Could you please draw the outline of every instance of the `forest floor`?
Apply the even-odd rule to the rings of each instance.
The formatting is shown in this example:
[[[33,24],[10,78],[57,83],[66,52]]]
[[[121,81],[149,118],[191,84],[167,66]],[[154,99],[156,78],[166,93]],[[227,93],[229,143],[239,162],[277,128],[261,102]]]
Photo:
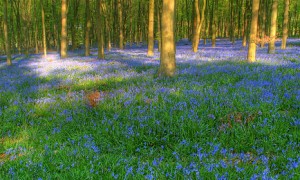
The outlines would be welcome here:
[[[58,54],[52,52],[45,58],[40,55],[31,55],[28,59],[21,56],[13,60],[13,66],[7,67],[4,60],[0,64],[0,179],[96,179],[100,177],[104,179],[236,179],[240,178],[245,179],[300,179],[300,39],[289,39],[287,50],[280,50],[280,44],[277,44],[276,54],[267,54],[267,47],[257,49],[257,62],[252,64],[246,62],[247,48],[242,48],[240,40],[233,45],[227,40],[218,40],[216,48],[210,48],[211,44],[200,45],[198,53],[192,53],[190,45],[185,45],[184,40],[177,45],[177,75],[173,78],[161,78],[156,75],[159,65],[159,52],[152,58],[146,56],[146,47],[134,47],[123,50],[114,49],[110,52],[106,52],[106,60],[96,60],[96,50],[92,50],[93,56],[83,57],[81,52],[70,52],[68,59],[60,60]]]

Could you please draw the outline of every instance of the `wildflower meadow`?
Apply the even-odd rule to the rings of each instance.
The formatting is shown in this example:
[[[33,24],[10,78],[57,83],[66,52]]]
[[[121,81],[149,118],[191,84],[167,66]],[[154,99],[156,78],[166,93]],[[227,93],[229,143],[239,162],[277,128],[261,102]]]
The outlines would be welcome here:
[[[176,58],[177,71],[173,78],[159,77],[157,73],[159,66],[159,52],[155,51],[154,57],[147,57],[147,45],[133,46],[125,46],[125,50],[113,49],[106,53],[106,60],[98,60],[96,48],[91,50],[91,56],[85,58],[82,51],[70,51],[67,59],[60,59],[59,54],[51,51],[45,58],[42,54],[32,55],[13,55],[13,66],[7,66],[3,55],[0,59],[0,179],[143,179],[300,179],[300,39],[289,39],[286,50],[276,49],[276,54],[267,54],[267,47],[257,49],[257,61],[251,64],[246,62],[247,50],[239,39],[234,45],[226,39],[218,39],[216,48],[212,48],[210,41],[206,45],[200,44],[198,53],[193,53],[189,44],[182,40],[177,43]]]

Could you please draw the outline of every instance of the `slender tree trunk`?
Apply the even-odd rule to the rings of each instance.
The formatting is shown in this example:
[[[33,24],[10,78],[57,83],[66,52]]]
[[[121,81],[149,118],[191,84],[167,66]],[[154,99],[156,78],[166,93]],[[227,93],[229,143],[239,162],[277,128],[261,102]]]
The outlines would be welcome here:
[[[174,76],[176,67],[175,52],[176,54],[175,39],[174,35],[175,25],[175,0],[163,0],[162,22],[162,30],[161,34],[162,42],[162,47],[160,57],[160,64],[159,75],[161,76],[165,76],[170,77]]]
[[[106,58],[104,56],[104,50],[103,33],[103,29],[102,27],[103,23],[102,18],[101,16],[103,12],[102,9],[102,0],[98,0],[97,3],[97,24],[96,22],[97,27],[97,31],[98,45],[98,59],[102,59]]]
[[[90,54],[90,34],[91,24],[90,9],[90,5],[89,1],[91,0],[86,0],[86,19],[85,34],[85,56],[89,56]]]
[[[266,23],[265,24],[266,20],[267,6],[266,1],[263,1],[263,5],[261,6],[262,8],[263,17],[261,18],[263,19],[261,25],[262,23],[262,29],[261,38],[260,47],[263,48],[265,44],[265,39],[266,29],[266,25],[265,27]]]
[[[248,62],[254,62],[256,59],[256,45],[257,27],[258,22],[259,6],[259,0],[253,0],[252,7],[252,18],[251,23],[250,36],[250,40],[248,50]]]
[[[41,0],[42,17],[42,22],[43,38],[43,49],[44,55],[46,58],[47,54],[47,48],[46,35],[45,20],[45,14],[43,1],[45,0]]]
[[[243,33],[243,37],[242,46],[245,47],[246,47],[247,43],[247,39],[248,33],[247,34],[248,30],[248,14],[250,10],[250,0],[246,0],[246,6],[244,14],[244,22]]]
[[[38,17],[37,19],[38,15],[37,11],[38,7],[36,0],[34,3],[35,5],[35,9],[34,7],[35,11],[35,18],[34,29],[34,33],[35,49],[35,53],[37,54],[39,53],[38,44]]]
[[[67,48],[68,44],[67,39],[67,0],[62,0],[61,9],[61,52],[60,54],[62,59],[67,57]]]
[[[198,51],[198,47],[200,38],[202,25],[204,20],[204,16],[206,5],[206,0],[203,0],[203,5],[201,13],[201,17],[200,15],[199,6],[199,1],[197,0],[195,0],[195,5],[194,3],[195,8],[196,18],[195,16],[196,29],[194,29],[193,42],[193,48],[192,46],[193,52],[197,52]]]
[[[71,36],[72,46],[72,50],[75,50],[77,47],[77,29],[78,13],[79,9],[81,0],[73,0],[70,2],[73,2],[73,21],[71,23]]]
[[[277,22],[278,6],[278,0],[273,0],[272,8],[271,19],[271,23],[270,36],[270,40],[268,48],[268,53],[273,54],[275,53],[275,46],[276,36]]]
[[[5,44],[7,59],[7,65],[12,65],[11,55],[10,42],[10,35],[9,37],[8,32],[9,26],[7,20],[7,0],[3,0],[4,16],[4,21],[3,28],[4,34]]]
[[[149,3],[149,16],[148,33],[148,56],[153,56],[154,54],[154,11],[155,7],[154,0],[150,0]]]
[[[16,31],[17,37],[17,43],[18,53],[21,54],[22,52],[22,41],[21,37],[22,38],[21,34],[22,30],[21,20],[20,11],[20,1],[14,1],[10,3],[14,3],[15,5],[14,9],[15,9],[16,22],[17,32]]]
[[[198,24],[200,24],[200,15],[199,4],[199,0],[194,0],[194,13],[193,30],[193,37],[192,46],[193,52],[197,52],[198,48],[198,44],[195,43],[198,42],[199,44],[199,35],[197,31]],[[195,46],[197,45],[197,47]]]
[[[60,48],[59,41],[59,31],[57,27],[58,21],[58,19],[56,11],[56,0],[52,0],[52,15],[54,20],[53,27],[54,34],[55,38],[54,45],[56,47],[57,51],[58,53]]]
[[[218,5],[217,6],[218,1],[216,0],[213,1],[213,5],[212,12],[213,10],[212,15],[213,13],[212,17],[213,15],[212,20],[212,28],[211,26],[212,30],[212,47],[216,47],[216,25],[217,13],[214,11],[218,11],[216,10]]]
[[[117,6],[118,10],[118,14],[119,26],[119,47],[120,49],[124,49],[124,42],[123,27],[123,17],[122,8],[122,4],[121,0],[118,0]]]
[[[285,0],[285,8],[284,13],[283,28],[283,35],[281,49],[286,49],[286,44],[288,36],[288,27],[289,11],[289,0]]]
[[[162,43],[161,38],[161,13],[162,15],[161,10],[161,4],[159,3],[157,3],[157,25],[158,33],[157,31],[158,37],[157,36],[158,40],[158,51],[161,52],[161,41]]]

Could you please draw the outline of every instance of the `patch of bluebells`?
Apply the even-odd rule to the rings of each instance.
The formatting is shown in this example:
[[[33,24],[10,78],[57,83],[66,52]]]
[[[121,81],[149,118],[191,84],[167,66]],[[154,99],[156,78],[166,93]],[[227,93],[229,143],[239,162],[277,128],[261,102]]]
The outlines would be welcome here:
[[[240,47],[240,41],[233,45],[225,41],[220,41],[217,48],[212,48],[206,45],[197,53],[189,53],[190,47],[179,44],[177,52],[178,73],[177,82],[181,82],[180,86],[175,86],[167,81],[160,83],[161,79],[155,77],[152,82],[144,81],[129,86],[110,89],[107,96],[96,110],[87,111],[82,107],[75,109],[61,109],[59,104],[64,105],[68,100],[72,103],[83,101],[85,95],[83,90],[68,92],[62,90],[49,95],[48,90],[69,87],[82,83],[108,80],[118,78],[125,81],[132,78],[148,80],[154,74],[159,64],[157,53],[152,59],[144,55],[146,51],[142,48],[129,49],[125,51],[115,50],[107,54],[108,61],[99,61],[91,57],[80,57],[72,55],[64,61],[59,60],[59,55],[50,53],[47,59],[37,56],[32,59],[26,59],[15,62],[11,69],[6,68],[4,64],[0,64],[0,93],[20,93],[7,103],[5,108],[0,108],[0,116],[10,114],[16,108],[33,104],[37,106],[50,105],[55,107],[55,116],[47,119],[52,122],[55,118],[60,118],[61,122],[53,124],[49,134],[57,137],[67,130],[66,126],[79,119],[83,121],[81,125],[87,125],[92,124],[93,130],[97,130],[95,134],[78,135],[66,138],[68,140],[51,145],[48,138],[44,139],[37,138],[40,142],[44,156],[53,158],[55,153],[67,151],[67,157],[73,160],[57,163],[57,168],[61,171],[71,170],[82,163],[88,164],[88,173],[100,176],[97,167],[104,160],[100,158],[108,152],[117,153],[118,157],[123,156],[113,166],[113,170],[105,166],[105,170],[113,179],[127,178],[129,179],[138,175],[146,179],[159,179],[159,174],[172,179],[178,177],[202,179],[204,173],[211,173],[215,179],[229,179],[229,174],[246,173],[247,168],[254,169],[249,176],[252,179],[276,179],[280,176],[287,176],[293,178],[295,172],[299,170],[300,157],[290,157],[286,152],[282,157],[288,161],[283,168],[271,163],[277,158],[270,156],[266,150],[260,147],[254,147],[247,152],[241,152],[228,148],[218,142],[203,143],[199,145],[195,144],[196,138],[190,139],[180,137],[177,131],[190,121],[200,123],[208,118],[212,123],[220,120],[218,116],[226,106],[236,111],[233,101],[241,98],[243,105],[254,109],[265,103],[278,107],[283,101],[281,96],[276,90],[285,83],[296,83],[300,73],[282,74],[280,68],[288,68],[292,71],[300,68],[298,64],[283,57],[289,56],[292,52],[291,60],[299,57],[299,48],[295,47],[289,48],[286,52],[273,55],[266,54],[266,48],[258,49],[257,57],[258,61],[254,66],[238,65],[246,56],[246,49]],[[119,132],[121,138],[114,140],[123,143],[136,139],[140,140],[144,136],[160,144],[156,146],[142,141],[140,147],[133,148],[135,158],[131,157],[130,151],[98,140],[105,137],[108,142],[110,132],[113,139],[116,128]],[[20,161],[21,167],[25,166],[29,172],[37,167],[37,172],[47,172],[48,164],[33,161],[29,156],[24,161]],[[295,108],[299,107],[300,91],[294,87],[289,87],[284,94],[284,99],[293,100],[291,107]],[[173,113],[189,113],[173,119],[182,122],[178,129],[171,129],[160,114],[168,112],[171,118]],[[214,74],[229,75],[236,77],[235,81],[221,83],[217,88],[213,88],[213,83],[219,83],[217,78],[207,83],[202,78],[209,77]],[[18,161],[18,155],[30,152],[17,144],[17,148],[5,148],[5,153],[11,162]],[[123,110],[112,113],[103,111],[100,106],[111,101],[118,102]],[[270,128],[271,117],[262,119],[255,127]],[[294,128],[299,128],[299,118],[293,116],[287,124]],[[299,149],[297,142],[289,142],[282,150]],[[12,166],[6,168],[6,172],[13,177],[19,169]],[[14,117],[4,120],[10,123],[16,122],[21,111],[14,111]],[[26,113],[26,118],[37,114],[36,109],[32,109]],[[93,121],[87,122],[91,119],[84,116],[90,113],[94,113]],[[28,121],[32,128],[43,123],[33,123],[36,121]],[[203,112],[199,110],[209,104],[209,112]],[[228,60],[236,62],[237,65],[219,62]],[[155,151],[159,151],[164,155],[156,158]],[[0,168],[6,166],[7,162],[0,162]],[[174,101],[174,96],[179,96],[182,100]],[[135,69],[140,67],[146,68],[140,72]],[[136,98],[137,93],[142,96],[142,100]],[[102,126],[107,134],[97,128]],[[170,137],[174,137],[175,141],[168,142]],[[84,134],[86,130],[82,128],[80,132]],[[273,169],[282,169],[279,173]],[[32,154],[39,151],[33,149]],[[187,76],[193,77],[187,81]],[[0,135],[6,136],[6,131]],[[168,150],[172,154],[165,154]],[[19,121],[16,125],[22,125]],[[266,76],[263,72],[268,72]]]

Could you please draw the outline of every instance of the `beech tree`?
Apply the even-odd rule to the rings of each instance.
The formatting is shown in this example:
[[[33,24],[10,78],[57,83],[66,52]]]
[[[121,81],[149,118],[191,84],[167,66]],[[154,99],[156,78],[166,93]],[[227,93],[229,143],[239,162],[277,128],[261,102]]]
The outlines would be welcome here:
[[[277,26],[277,22],[278,6],[278,0],[273,0],[272,8],[271,19],[270,36],[270,40],[268,48],[268,53],[273,54],[275,53],[275,44],[276,38]]]
[[[61,9],[61,48],[60,55],[62,59],[67,57],[67,45],[68,47],[67,38],[67,0],[62,0]]]
[[[174,76],[176,67],[175,54],[176,49],[175,44],[175,38],[174,34],[175,26],[175,0],[163,0],[162,16],[161,31],[161,38],[162,44],[160,56],[160,62],[159,75],[161,76],[165,76],[170,77]]]
[[[288,28],[289,12],[289,0],[285,0],[284,3],[285,1],[284,8],[284,13],[283,28],[283,33],[282,42],[281,49],[286,49],[286,45],[288,36]]]
[[[85,31],[85,56],[89,56],[90,54],[90,31],[92,24],[91,25],[90,10],[90,5],[89,1],[91,0],[86,0],[86,16]]]
[[[10,38],[8,34],[9,24],[8,26],[7,17],[7,0],[3,0],[3,4],[4,20],[3,27],[4,35],[5,43],[5,47],[7,58],[7,65],[12,65],[11,57],[10,44]]]
[[[254,62],[256,57],[256,43],[257,29],[258,19],[259,9],[259,5],[260,1],[258,0],[253,0],[252,5],[252,16],[251,25],[250,36],[250,40],[248,50],[248,62]]]
[[[206,0],[203,0],[202,10],[200,16],[199,4],[199,0],[195,0],[194,3],[194,8],[195,14],[194,21],[193,38],[193,42],[192,46],[193,52],[197,52],[198,51],[198,47],[200,38],[202,25],[204,21],[204,16],[206,5]]]
[[[153,56],[154,52],[154,9],[155,7],[154,0],[149,0],[149,18],[148,22],[149,20],[148,27],[148,56]]]
[[[148,44],[148,48],[144,53],[150,57],[153,56],[155,42],[158,42],[158,50],[162,53],[162,19],[163,1],[147,0],[59,0],[6,0],[7,12],[7,18],[5,23],[4,11],[0,12],[0,20],[3,30],[1,31],[0,52],[2,53],[6,52],[4,24],[7,25],[8,38],[10,46],[11,54],[23,54],[28,55],[34,53],[43,53],[45,56],[49,50],[55,50],[59,52],[62,58],[67,57],[69,42],[72,50],[80,48],[85,50],[84,54],[89,56],[91,47],[98,47],[98,58],[103,60],[104,50],[110,51],[112,47],[123,49],[127,43],[131,46],[144,46]],[[212,48],[216,46],[216,38],[228,38],[233,44],[237,38],[242,38],[242,44],[244,47],[250,44],[250,37],[252,10],[253,0],[176,0],[175,8],[174,33],[174,42],[183,39],[189,40],[192,44],[192,51],[197,52],[200,40],[202,37],[205,43],[211,43]],[[300,1],[279,0],[265,0],[260,2],[257,29],[257,38],[256,43],[263,47],[271,39],[268,52],[274,53],[276,36],[282,39],[281,49],[287,48],[287,37],[300,37]],[[4,10],[4,0],[0,4],[0,8]],[[205,41],[210,38],[212,41]]]
[[[42,17],[42,22],[43,38],[43,48],[44,56],[47,56],[47,47],[46,38],[46,34],[45,19],[45,14],[43,0],[41,0]]]
[[[102,7],[103,3],[102,5],[102,0],[98,0],[96,4],[97,10],[96,8],[97,12],[97,20],[96,24],[97,28],[98,47],[98,58],[100,59],[104,59],[105,55],[104,54],[104,43],[103,30],[102,26],[103,28],[102,14],[103,12]]]

